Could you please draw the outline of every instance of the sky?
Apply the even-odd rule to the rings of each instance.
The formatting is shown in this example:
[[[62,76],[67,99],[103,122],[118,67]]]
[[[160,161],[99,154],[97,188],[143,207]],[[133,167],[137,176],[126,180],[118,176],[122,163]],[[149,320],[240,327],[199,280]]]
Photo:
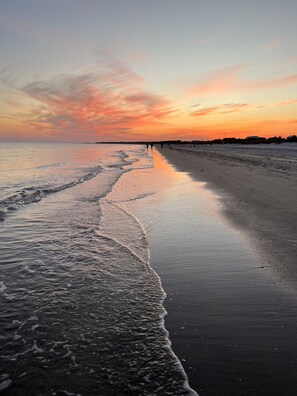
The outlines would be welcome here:
[[[261,136],[287,136],[297,133],[297,0],[291,0],[87,0],[0,0],[0,141],[19,141],[74,142],[164,140],[172,139],[199,140],[256,135]]]

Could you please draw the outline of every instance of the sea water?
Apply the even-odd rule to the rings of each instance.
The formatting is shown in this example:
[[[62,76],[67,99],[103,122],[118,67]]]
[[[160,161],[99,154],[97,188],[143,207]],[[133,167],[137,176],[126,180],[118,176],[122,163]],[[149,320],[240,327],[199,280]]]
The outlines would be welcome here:
[[[124,174],[152,168],[151,153],[143,146],[130,145],[36,144],[7,143],[0,146],[0,310],[0,342],[1,346],[0,385],[10,395],[183,395],[194,394],[189,387],[181,364],[172,351],[164,323],[165,312],[163,302],[165,295],[159,278],[150,265],[146,232],[137,218],[124,207],[123,201],[141,200],[154,194],[154,187],[138,181],[127,189],[124,183],[118,184]],[[112,194],[117,185],[117,200]]]

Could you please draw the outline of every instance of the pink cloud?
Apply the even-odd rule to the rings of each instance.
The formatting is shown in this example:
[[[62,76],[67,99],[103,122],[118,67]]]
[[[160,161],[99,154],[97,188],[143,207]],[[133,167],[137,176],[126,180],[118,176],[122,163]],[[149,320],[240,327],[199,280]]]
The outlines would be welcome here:
[[[282,77],[268,80],[260,81],[255,81],[247,82],[249,81],[238,83],[238,87],[244,89],[248,89],[250,88],[251,90],[256,89],[264,89],[279,88],[295,84],[297,83],[297,74],[294,74]]]
[[[268,89],[279,88],[295,84],[297,83],[297,74],[294,74],[272,79],[255,81],[242,79],[239,74],[247,67],[244,65],[236,65],[231,67],[219,70],[208,75],[203,82],[197,84],[190,88],[190,94],[197,96],[209,96],[215,94],[219,94],[240,91],[250,91]]]
[[[102,67],[84,74],[75,74],[59,75],[49,81],[34,81],[22,87],[22,91],[40,103],[27,117],[31,125],[64,137],[83,136],[101,137],[110,135],[123,137],[131,130],[151,125],[156,125],[175,112],[170,103],[161,95],[146,91],[143,87],[143,79],[132,71],[126,65],[111,59]]]
[[[279,39],[275,39],[273,40],[272,40],[264,44],[263,48],[266,50],[270,50],[274,49],[279,48],[283,45],[283,42]]]
[[[276,103],[280,106],[290,105],[295,104],[297,103],[297,99],[290,99]]]
[[[216,114],[222,114],[238,112],[249,107],[249,104],[245,103],[227,103],[229,104],[224,104],[216,106],[208,107],[197,110],[191,113],[190,115],[195,116],[206,116]]]
[[[213,93],[224,92],[228,90],[235,82],[238,72],[245,68],[245,65],[236,65],[231,67],[222,69],[215,72],[211,73],[207,76],[206,75],[205,81],[201,82],[194,86],[191,90],[193,94],[200,95],[209,95]]]
[[[297,62],[297,56],[292,56],[288,57],[285,61],[285,63],[289,64],[293,64]]]
[[[201,105],[197,104],[190,107],[191,113],[190,111],[189,115],[197,117],[201,117],[206,116],[220,114],[225,114],[238,112],[250,109],[259,109],[272,108],[276,106],[286,106],[290,105],[297,104],[297,99],[289,99],[284,101],[261,104],[237,103],[229,103],[201,108]],[[197,106],[200,108],[196,111]]]
[[[211,35],[209,36],[208,36],[202,39],[198,40],[198,45],[204,45],[208,44],[217,40],[217,37],[216,37],[212,35]]]

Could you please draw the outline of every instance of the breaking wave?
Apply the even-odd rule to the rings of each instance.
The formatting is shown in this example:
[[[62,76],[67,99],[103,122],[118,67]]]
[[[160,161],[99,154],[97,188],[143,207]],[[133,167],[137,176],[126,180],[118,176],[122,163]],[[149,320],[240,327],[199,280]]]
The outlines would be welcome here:
[[[15,194],[4,199],[0,200],[0,220],[3,220],[5,215],[8,211],[17,209],[20,206],[33,203],[39,202],[43,198],[51,194],[59,192],[66,189],[71,188],[77,185],[93,178],[97,176],[103,169],[101,166],[97,166],[84,175],[75,180],[58,186],[50,187],[46,187],[42,188],[33,186],[22,190]]]

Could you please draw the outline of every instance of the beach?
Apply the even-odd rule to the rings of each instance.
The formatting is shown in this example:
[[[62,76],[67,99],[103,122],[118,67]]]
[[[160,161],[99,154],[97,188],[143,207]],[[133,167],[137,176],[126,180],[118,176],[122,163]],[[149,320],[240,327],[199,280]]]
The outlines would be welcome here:
[[[288,395],[296,393],[297,383],[294,369],[296,357],[297,304],[294,286],[294,250],[296,241],[294,231],[294,192],[296,188],[294,183],[295,147],[289,145],[291,159],[286,157],[285,147],[267,147],[273,155],[272,161],[274,166],[268,166],[267,151],[256,148],[242,152],[241,148],[188,148],[179,146],[160,150],[162,159],[166,158],[165,165],[155,153],[155,171],[166,173],[162,183],[165,191],[162,203],[154,204],[155,210],[159,206],[152,229],[148,234],[152,266],[160,276],[166,294],[165,307],[168,313],[165,319],[165,326],[168,331],[173,350],[180,360],[189,379],[190,386],[200,395]],[[259,207],[253,205],[252,196],[259,199]],[[279,196],[279,204],[272,199]],[[250,180],[255,174],[255,182]]]
[[[0,396],[296,396],[297,392],[297,72],[297,0],[268,1],[150,1],[122,0],[72,1],[0,0],[1,57],[0,80]]]
[[[227,145],[171,147],[171,149],[165,149],[161,152],[180,170],[187,172],[197,180],[206,182],[208,187],[217,191],[223,203],[223,210],[227,218],[235,225],[247,233],[250,241],[255,246],[259,253],[264,255],[263,260],[264,265],[268,265],[275,270],[277,278],[281,278],[285,282],[293,282],[293,288],[297,280],[296,258],[297,254],[297,206],[296,202],[297,190],[297,144],[269,145]]]
[[[154,395],[192,395],[183,367],[171,348],[164,322],[165,310],[163,305],[165,294],[158,275],[149,264],[149,250],[146,232],[141,222],[128,210],[129,206],[153,196],[162,188],[155,177],[155,184],[147,185],[146,175],[155,174],[151,154],[143,146],[129,145],[104,145],[14,144],[0,145],[1,160],[0,169],[0,226],[0,307],[1,311],[0,334],[0,392],[7,395]]]
[[[270,227],[272,244],[256,243],[256,237],[268,223],[253,215],[252,193],[240,191],[251,187],[251,173],[259,183],[252,186],[273,208],[273,188],[266,192],[263,186],[271,180],[291,199],[290,218],[294,213],[294,145],[285,157],[276,146],[271,167],[254,164],[262,161],[263,154],[242,153],[240,148],[229,147],[224,151],[190,147],[154,148],[136,145],[92,145],[8,144],[3,147],[1,178],[1,202],[2,218],[0,231],[1,259],[0,263],[1,349],[0,387],[4,394],[15,396],[37,394],[62,395],[184,395],[217,396],[296,394],[297,385],[295,372],[297,317],[297,301],[293,286],[293,243],[283,270],[279,271],[283,251],[274,257],[275,241],[282,219]],[[277,246],[294,241],[294,232],[288,228],[291,236],[287,241],[284,230]],[[256,233],[249,228],[247,218],[260,229]],[[278,209],[284,211],[286,202],[284,198]],[[287,222],[294,229],[294,219]]]

